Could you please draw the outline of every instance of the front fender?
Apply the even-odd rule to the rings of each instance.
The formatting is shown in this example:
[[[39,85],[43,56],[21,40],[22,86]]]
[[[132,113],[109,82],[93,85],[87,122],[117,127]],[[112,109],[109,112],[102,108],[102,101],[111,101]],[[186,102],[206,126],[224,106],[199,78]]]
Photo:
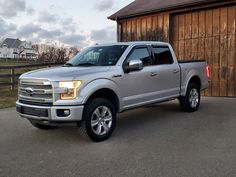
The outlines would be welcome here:
[[[101,89],[109,89],[115,92],[118,98],[119,104],[121,107],[122,103],[120,103],[120,98],[121,92],[117,84],[111,80],[107,79],[97,79],[92,81],[82,88],[79,93],[79,97],[82,97],[82,104],[85,104],[88,100],[92,94]]]

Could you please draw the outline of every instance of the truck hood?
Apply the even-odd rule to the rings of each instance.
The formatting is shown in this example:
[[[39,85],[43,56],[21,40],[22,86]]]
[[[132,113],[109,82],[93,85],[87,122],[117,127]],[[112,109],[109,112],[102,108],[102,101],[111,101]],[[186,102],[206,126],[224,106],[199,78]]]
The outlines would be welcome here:
[[[43,69],[36,70],[28,72],[22,75],[21,74],[21,78],[37,78],[48,79],[52,81],[71,80],[76,79],[82,77],[80,76],[88,75],[96,73],[105,72],[111,68],[108,66],[100,66],[96,67],[58,67]]]

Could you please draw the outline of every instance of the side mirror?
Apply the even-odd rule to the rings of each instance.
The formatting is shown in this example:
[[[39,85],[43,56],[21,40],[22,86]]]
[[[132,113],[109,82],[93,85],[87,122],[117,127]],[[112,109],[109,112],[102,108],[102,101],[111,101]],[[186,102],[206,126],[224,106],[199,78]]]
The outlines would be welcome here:
[[[128,62],[128,64],[125,68],[126,73],[127,72],[134,71],[142,70],[143,68],[143,62],[140,60],[130,60],[132,61]]]

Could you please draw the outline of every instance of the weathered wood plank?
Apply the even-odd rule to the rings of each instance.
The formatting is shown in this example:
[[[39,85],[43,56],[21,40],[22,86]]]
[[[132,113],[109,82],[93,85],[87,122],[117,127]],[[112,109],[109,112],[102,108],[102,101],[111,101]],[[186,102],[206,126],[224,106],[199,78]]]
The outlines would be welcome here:
[[[163,21],[163,15],[159,15],[158,18],[158,40],[161,41],[163,40],[163,23],[164,19]]]
[[[205,59],[205,38],[201,37],[200,39],[199,37],[198,48],[198,59],[200,60]]]
[[[144,16],[144,18],[142,18],[142,29],[141,27],[142,31],[141,36],[141,40],[145,41],[147,38],[147,20]]]
[[[213,36],[219,36],[220,34],[220,9],[218,8],[216,9],[214,9],[213,12]]]
[[[177,32],[179,32],[178,36],[179,40],[183,40],[185,37],[185,15],[179,15],[178,21],[179,19],[178,24],[179,22],[179,31]]]
[[[169,40],[169,25],[170,23],[169,18],[169,14],[165,14],[164,16],[163,29],[163,41],[164,41],[168,42]]]
[[[207,10],[206,13],[206,36],[208,37],[212,37],[213,33],[213,10]]]
[[[183,40],[179,40],[179,53],[178,51],[179,55],[179,60],[183,60],[185,57],[185,49],[184,51],[185,45],[185,41]]]
[[[230,6],[232,7],[228,7],[228,21],[227,25],[228,24],[227,28],[228,32],[228,34],[235,34],[236,32],[236,14],[235,16],[236,12],[236,6]]]
[[[153,33],[152,38],[153,41],[157,41],[158,40],[157,35],[157,27],[158,29],[157,20],[157,16],[156,15],[152,17],[152,35]]]
[[[172,30],[172,34],[170,35],[172,35],[172,39],[175,41],[178,41],[179,39],[179,16],[177,15],[172,16],[172,20],[171,18],[172,23],[172,27],[170,29]]]
[[[184,38],[187,39],[191,39],[192,35],[191,26],[192,28],[192,18],[191,13],[186,13],[185,16],[185,23],[184,28],[185,26],[184,32],[185,30],[184,34]]]
[[[199,14],[199,37],[205,37],[206,35],[206,12],[204,11],[200,11]]]
[[[150,15],[148,18],[147,16],[147,35],[146,40],[150,41],[151,39],[152,41],[152,19]]]
[[[136,41],[137,39],[137,20],[135,19],[132,20],[131,33],[131,39],[132,41]]]
[[[126,21],[123,21],[122,24],[122,36],[121,40],[125,42],[126,40],[127,42],[126,38],[127,32],[127,27],[126,29],[127,24],[126,26]]]
[[[198,12],[193,12],[192,15],[192,25],[191,29],[192,31],[192,38],[194,38],[194,39],[199,37],[199,12],[197,11]]]
[[[139,18],[137,18],[137,39],[138,41],[142,40],[142,20]]]
[[[131,33],[132,21],[130,20],[128,21],[127,22],[127,36],[126,40],[129,41],[131,41]]]
[[[191,39],[185,39],[184,42],[185,40],[184,51],[185,51],[184,54],[184,59],[191,59],[191,49],[190,51],[191,47]]]
[[[227,31],[228,33],[227,29],[228,23],[227,24],[228,20],[228,14],[227,12],[228,8],[226,7],[222,8],[220,10],[220,33],[223,35],[227,35]]]

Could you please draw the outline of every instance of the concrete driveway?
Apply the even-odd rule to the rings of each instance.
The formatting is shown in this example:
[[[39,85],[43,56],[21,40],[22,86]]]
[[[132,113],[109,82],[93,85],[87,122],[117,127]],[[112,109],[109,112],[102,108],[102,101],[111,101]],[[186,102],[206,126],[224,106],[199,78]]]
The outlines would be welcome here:
[[[179,108],[179,104],[175,101],[166,103],[159,105],[126,112],[118,116],[118,120],[117,127],[113,135],[109,140],[99,143],[95,143],[80,136],[78,129],[74,126],[69,126],[47,131],[38,130],[30,125],[27,120],[18,117],[14,109],[8,109],[0,110],[0,177],[7,177],[17,176],[22,177],[54,177],[71,177],[75,176],[80,177],[108,177],[112,176],[117,177],[121,176],[136,177],[152,177],[156,176],[165,177],[236,177],[236,99],[214,98],[203,98],[201,106],[198,112],[194,113],[183,113]]]

